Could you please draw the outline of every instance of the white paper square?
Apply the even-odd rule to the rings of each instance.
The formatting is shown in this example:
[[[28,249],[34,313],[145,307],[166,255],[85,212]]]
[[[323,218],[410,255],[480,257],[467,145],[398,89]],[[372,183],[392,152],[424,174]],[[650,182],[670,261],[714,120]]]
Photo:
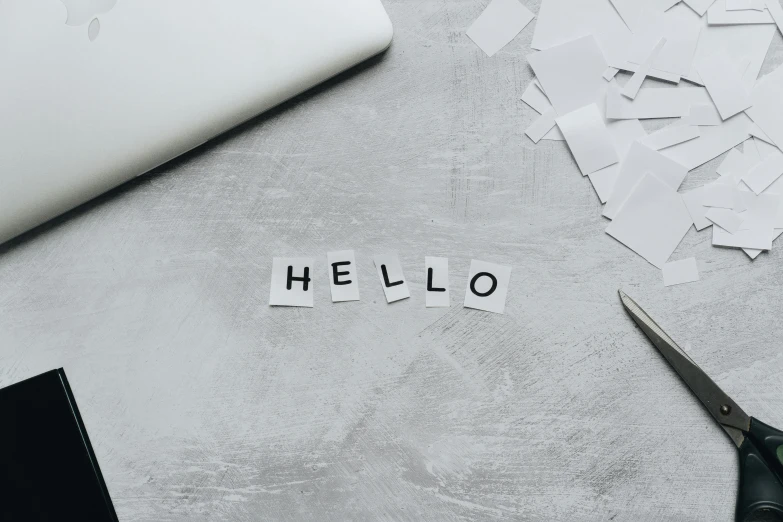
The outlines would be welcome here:
[[[558,114],[565,114],[590,104],[598,102],[604,95],[607,84],[602,76],[608,65],[593,36],[586,36],[528,56],[528,62],[533,69],[550,102]]]
[[[687,174],[687,168],[656,151],[638,142],[634,142],[623,160],[613,191],[603,211],[603,215],[612,220],[624,204],[628,196],[642,177],[649,172],[676,191]]]
[[[425,290],[425,307],[450,307],[450,295],[448,265],[448,258],[425,256],[425,279],[426,283]]]
[[[467,36],[472,40],[490,57],[506,45],[534,18],[533,14],[517,0],[492,0],[482,13],[467,30]]]
[[[614,147],[613,141],[607,129],[602,116],[596,104],[590,104],[555,119],[583,175],[587,175],[608,166],[618,162],[618,157]]]
[[[664,282],[664,286],[671,286],[686,283],[698,281],[699,277],[696,259],[692,257],[683,260],[666,263],[662,268]]]
[[[503,314],[511,275],[511,267],[472,259],[469,272],[464,303],[464,307],[482,310],[499,314]]]
[[[274,257],[273,261],[270,290],[270,298],[269,305],[274,306],[313,307],[313,272],[314,262],[313,258],[296,258]],[[289,286],[289,266],[291,279]],[[305,281],[296,280],[303,277]]]
[[[383,254],[374,257],[374,262],[387,302],[390,303],[411,297],[397,254]]]
[[[606,231],[610,235],[630,248],[655,266],[661,268],[674,251],[693,223],[681,196],[668,185],[651,174],[647,174],[638,183]]]
[[[360,300],[358,278],[358,273],[355,258],[354,250],[345,250],[327,253],[329,279],[332,299],[332,302],[337,302],[356,301]]]

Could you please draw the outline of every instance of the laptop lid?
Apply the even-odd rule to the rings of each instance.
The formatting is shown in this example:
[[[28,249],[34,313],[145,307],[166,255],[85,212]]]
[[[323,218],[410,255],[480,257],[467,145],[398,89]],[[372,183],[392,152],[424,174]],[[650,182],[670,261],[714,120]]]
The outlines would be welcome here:
[[[391,23],[379,0],[282,0],[164,0],[0,0],[0,66],[4,72],[0,88],[0,244],[15,236],[181,154],[389,47],[392,35]]]

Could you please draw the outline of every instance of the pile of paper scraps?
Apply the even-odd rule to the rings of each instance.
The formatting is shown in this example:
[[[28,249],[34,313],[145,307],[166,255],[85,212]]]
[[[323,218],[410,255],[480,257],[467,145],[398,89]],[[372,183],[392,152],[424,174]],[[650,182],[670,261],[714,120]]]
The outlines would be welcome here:
[[[783,232],[783,65],[760,79],[759,73],[776,30],[783,27],[783,9],[777,0],[542,0],[531,44],[536,51],[527,57],[535,76],[521,99],[540,115],[525,132],[532,141],[565,140],[582,174],[588,177],[603,205],[603,216],[611,220],[606,232],[661,270],[692,225],[699,231],[712,227],[712,245],[741,249],[753,260]],[[536,16],[517,0],[493,0],[466,33],[489,56],[502,49]],[[727,152],[714,181],[684,193],[677,192],[689,171]],[[664,269],[664,285],[698,280],[694,259]],[[639,119],[676,118],[675,122],[647,135]],[[622,86],[614,76],[622,69],[631,75]],[[648,76],[666,83],[645,81]]]

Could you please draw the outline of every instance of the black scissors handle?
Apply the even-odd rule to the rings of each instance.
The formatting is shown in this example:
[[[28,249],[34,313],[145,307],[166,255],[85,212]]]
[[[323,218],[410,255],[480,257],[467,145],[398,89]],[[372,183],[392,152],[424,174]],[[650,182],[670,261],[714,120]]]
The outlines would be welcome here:
[[[750,429],[745,435],[745,439],[739,448],[740,478],[736,509],[736,522],[748,522],[754,520],[764,521],[783,520],[783,432],[765,424],[751,417]]]

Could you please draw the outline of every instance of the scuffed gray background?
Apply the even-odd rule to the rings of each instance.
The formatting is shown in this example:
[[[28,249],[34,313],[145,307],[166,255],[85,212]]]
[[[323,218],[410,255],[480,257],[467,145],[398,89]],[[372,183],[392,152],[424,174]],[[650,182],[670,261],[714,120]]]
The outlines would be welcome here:
[[[734,448],[622,311],[615,292],[621,286],[647,308],[748,412],[774,425],[783,425],[782,285],[781,246],[752,262],[740,251],[712,248],[709,233],[690,232],[672,258],[698,257],[701,282],[664,289],[660,272],[605,234],[597,198],[562,143],[532,144],[522,133],[536,115],[519,100],[532,75],[526,61],[534,24],[490,60],[463,34],[485,5],[484,1],[386,0],[397,35],[386,55],[0,249],[0,387],[61,365],[67,371],[122,522],[295,520],[716,522],[732,520],[738,469]],[[317,257],[315,309],[274,309],[267,306],[273,255]],[[460,306],[472,257],[514,266],[505,316],[467,310]],[[325,258],[329,249],[356,249],[362,298],[360,303],[330,304]],[[414,294],[410,300],[387,306],[370,258],[375,253],[397,250]],[[424,309],[424,255],[450,258],[453,308]],[[686,189],[714,177],[715,161],[689,175]],[[779,33],[762,72],[770,71],[783,57]]]

